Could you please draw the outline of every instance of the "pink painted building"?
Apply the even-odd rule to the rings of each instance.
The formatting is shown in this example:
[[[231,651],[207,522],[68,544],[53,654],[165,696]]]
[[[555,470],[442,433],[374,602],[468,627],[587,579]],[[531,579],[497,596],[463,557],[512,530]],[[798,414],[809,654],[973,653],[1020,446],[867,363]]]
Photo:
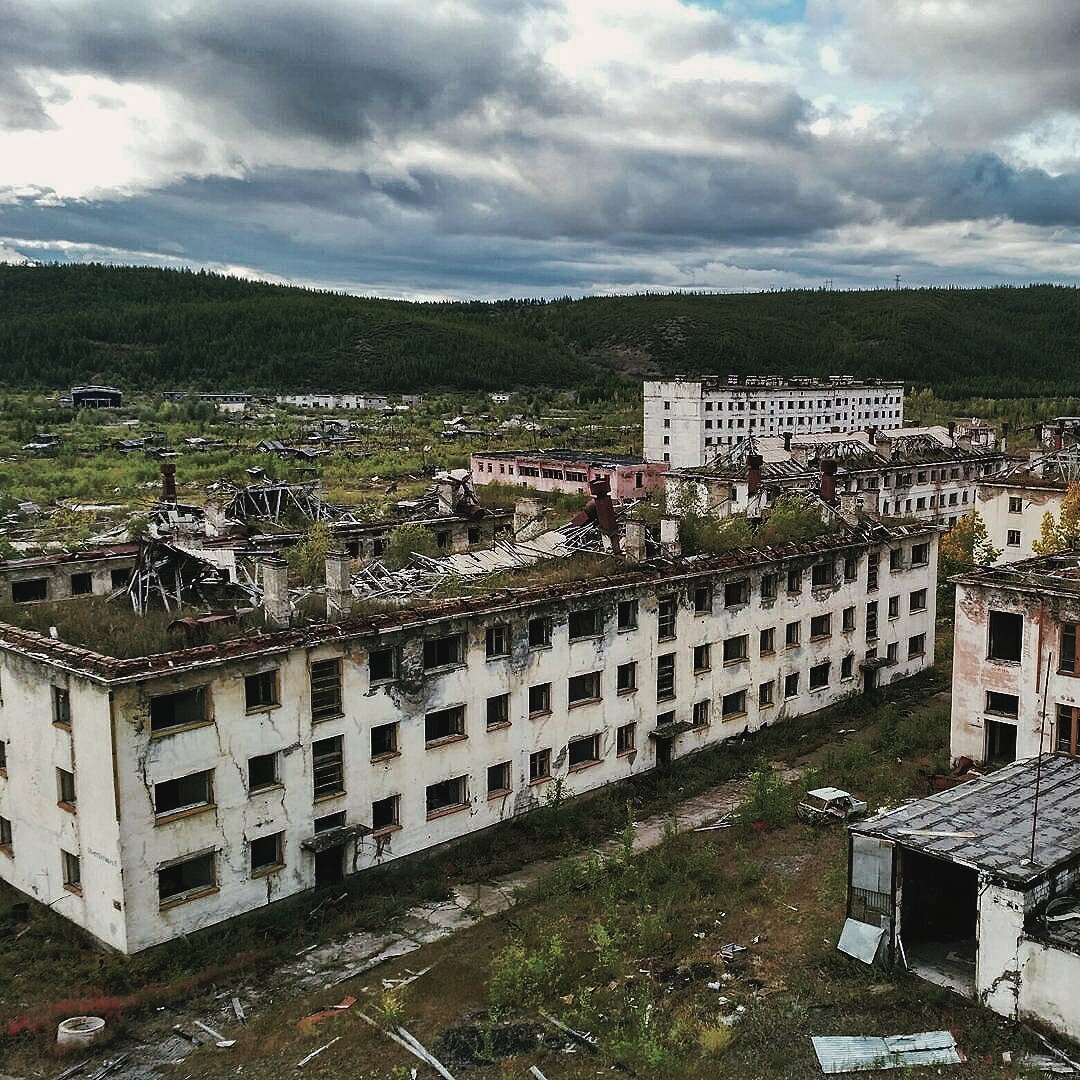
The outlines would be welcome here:
[[[590,480],[608,478],[613,499],[639,498],[662,488],[664,475],[670,467],[665,463],[648,463],[641,457],[603,452],[590,452],[565,449],[532,451],[494,451],[474,453],[471,459],[473,485],[500,483],[525,487],[540,491],[587,494]]]

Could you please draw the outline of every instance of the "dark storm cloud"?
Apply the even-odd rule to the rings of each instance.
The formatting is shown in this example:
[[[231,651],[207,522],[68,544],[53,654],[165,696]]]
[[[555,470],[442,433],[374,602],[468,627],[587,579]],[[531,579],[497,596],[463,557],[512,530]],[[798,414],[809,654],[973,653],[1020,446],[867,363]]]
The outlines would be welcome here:
[[[2,0],[0,15],[7,43],[0,50],[6,69],[92,74],[169,88],[195,101],[273,133],[314,136],[338,143],[366,138],[376,131],[423,127],[470,110],[492,99],[557,113],[567,92],[520,39],[526,13],[540,4],[502,0],[453,9],[437,5],[424,9],[383,2],[325,4],[244,0],[230,4],[198,3],[173,10],[155,5],[99,3],[73,8]]]

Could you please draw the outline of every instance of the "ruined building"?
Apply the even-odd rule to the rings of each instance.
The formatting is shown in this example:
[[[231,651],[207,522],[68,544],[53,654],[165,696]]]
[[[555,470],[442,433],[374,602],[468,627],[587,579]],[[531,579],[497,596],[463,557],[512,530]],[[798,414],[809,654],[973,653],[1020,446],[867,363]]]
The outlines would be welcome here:
[[[847,696],[921,671],[933,662],[937,531],[917,525],[840,533],[778,548],[625,565],[611,574],[545,587],[522,587],[347,616],[348,603],[327,605],[339,620],[267,629],[226,642],[117,658],[67,643],[62,624],[55,638],[0,624],[0,877],[123,952],[133,952],[403,855],[420,852],[530,810],[557,784],[571,796],[653,768],[763,725],[797,718]],[[263,567],[262,599],[269,623],[288,620],[283,564],[273,559]],[[328,558],[328,586],[345,596],[342,555]]]

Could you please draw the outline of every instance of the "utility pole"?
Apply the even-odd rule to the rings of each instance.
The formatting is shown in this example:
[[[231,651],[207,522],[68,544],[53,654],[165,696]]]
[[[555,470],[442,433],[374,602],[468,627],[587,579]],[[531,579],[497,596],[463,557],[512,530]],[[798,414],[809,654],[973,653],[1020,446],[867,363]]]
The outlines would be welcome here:
[[[898,272],[895,276],[895,287],[898,291],[900,288],[900,284],[901,276]]]

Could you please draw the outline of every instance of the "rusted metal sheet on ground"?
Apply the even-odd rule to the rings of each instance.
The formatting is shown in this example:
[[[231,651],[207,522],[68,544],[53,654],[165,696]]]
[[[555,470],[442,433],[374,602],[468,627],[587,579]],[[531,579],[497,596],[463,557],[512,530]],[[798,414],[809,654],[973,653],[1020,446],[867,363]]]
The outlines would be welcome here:
[[[954,1036],[949,1031],[934,1031],[913,1034],[880,1037],[868,1036],[813,1036],[812,1043],[823,1073],[828,1074],[896,1069],[935,1064],[961,1064],[965,1059],[958,1049]]]

